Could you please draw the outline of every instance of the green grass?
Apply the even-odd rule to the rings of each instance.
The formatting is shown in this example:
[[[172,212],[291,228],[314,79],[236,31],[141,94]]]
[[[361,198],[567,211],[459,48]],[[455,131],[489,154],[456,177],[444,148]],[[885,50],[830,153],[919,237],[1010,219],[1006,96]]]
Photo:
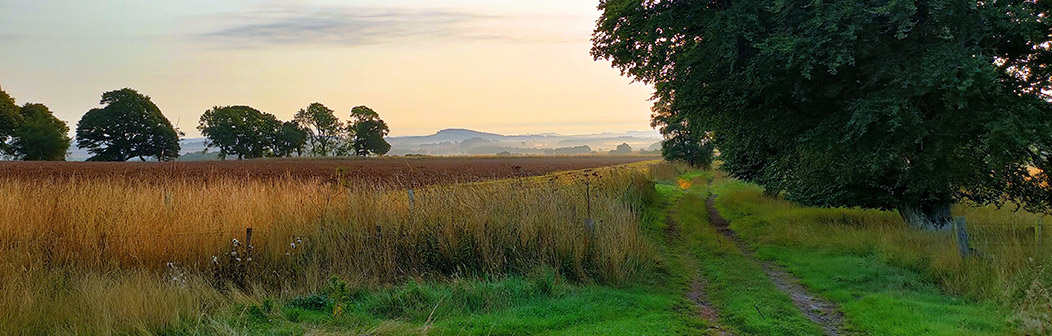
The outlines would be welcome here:
[[[225,314],[209,323],[187,323],[174,326],[159,333],[170,335],[229,333],[234,334],[295,335],[316,331],[358,334],[363,333],[382,335],[422,334],[426,328],[428,335],[521,335],[525,334],[624,335],[686,335],[696,333],[699,327],[684,316],[682,293],[675,288],[643,285],[621,288],[605,286],[570,284],[552,272],[545,272],[528,278],[514,277],[498,280],[464,280],[417,282],[412,281],[404,285],[382,289],[336,291],[285,300],[270,300],[236,305]]]
[[[906,231],[894,213],[873,210],[804,208],[762,196],[758,187],[731,180],[724,180],[714,184],[713,189],[721,195],[717,200],[717,207],[731,223],[732,228],[757,249],[757,256],[783,265],[809,288],[840,305],[846,317],[854,327],[872,335],[1001,335],[1018,333],[1004,308],[986,300],[949,295],[939,281],[968,281],[968,274],[941,273],[944,278],[936,278],[930,267],[939,263],[965,262],[956,258],[953,249],[941,235]],[[930,255],[931,251],[939,251],[939,256]],[[970,260],[966,263],[980,263],[980,260]]]
[[[917,273],[885,264],[871,256],[839,255],[767,245],[758,248],[757,256],[776,261],[802,280],[803,284],[825,297],[838,303],[847,318],[867,333],[875,335],[1001,335],[1010,330],[1006,324],[1003,313],[991,306],[972,302],[944,294],[933,284],[925,280]]]
[[[821,335],[821,330],[798,310],[786,294],[778,290],[764,272],[759,262],[742,254],[735,244],[709,226],[705,202],[707,194],[695,187],[684,195],[674,206],[676,220],[682,228],[690,252],[696,259],[702,273],[708,281],[707,293],[720,312],[722,321],[725,325],[744,333],[762,335]]]

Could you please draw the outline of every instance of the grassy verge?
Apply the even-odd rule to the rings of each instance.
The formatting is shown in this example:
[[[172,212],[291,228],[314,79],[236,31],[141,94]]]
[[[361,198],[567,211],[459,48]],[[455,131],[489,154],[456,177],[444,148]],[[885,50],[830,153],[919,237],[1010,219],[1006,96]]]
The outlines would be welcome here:
[[[857,328],[874,335],[995,335],[1014,334],[1018,326],[1005,316],[1012,315],[1009,310],[977,295],[956,296],[952,287],[969,281],[969,273],[938,272],[954,261],[955,252],[947,236],[907,231],[894,213],[854,209],[819,209],[798,207],[783,201],[763,197],[759,188],[731,180],[723,180],[712,186],[718,194],[717,207],[731,223],[731,227],[757,249],[757,256],[783,264],[808,287],[840,305],[845,315]],[[990,267],[982,260],[969,260],[957,267]]]
[[[623,288],[595,285],[571,284],[551,270],[527,277],[510,277],[499,280],[466,280],[411,282],[398,286],[379,289],[351,289],[342,281],[332,280],[324,292],[287,300],[251,299],[205,321],[188,321],[160,331],[166,335],[239,334],[301,335],[308,333],[334,333],[388,335],[422,334],[433,335],[521,335],[525,334],[628,335],[685,334],[685,321],[674,306],[680,303],[680,293],[667,287],[643,285]]]

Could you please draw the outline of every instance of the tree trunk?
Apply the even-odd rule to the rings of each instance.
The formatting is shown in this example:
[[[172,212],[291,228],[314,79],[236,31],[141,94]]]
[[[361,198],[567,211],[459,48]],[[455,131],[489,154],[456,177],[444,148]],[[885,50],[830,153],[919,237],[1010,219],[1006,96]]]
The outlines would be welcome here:
[[[951,230],[953,217],[952,219],[950,211],[951,203],[939,203],[941,204],[916,205],[900,206],[898,210],[903,219],[909,227],[920,230],[929,231],[934,231]]]

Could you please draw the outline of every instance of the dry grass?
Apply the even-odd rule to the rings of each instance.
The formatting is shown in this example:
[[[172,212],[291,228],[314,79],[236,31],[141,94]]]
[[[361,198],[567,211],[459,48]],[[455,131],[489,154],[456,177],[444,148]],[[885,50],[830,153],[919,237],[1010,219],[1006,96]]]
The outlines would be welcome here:
[[[0,297],[0,334],[147,333],[181,321],[195,321],[242,295],[246,301],[263,294],[296,294],[315,290],[329,277],[336,274],[358,286],[374,286],[412,279],[528,273],[542,267],[554,268],[567,278],[588,282],[621,283],[650,273],[657,257],[639,231],[635,213],[654,192],[641,164],[636,164],[537,177],[416,189],[411,201],[407,192],[369,185],[333,183],[296,179],[262,180],[237,179],[138,181],[118,178],[70,179],[6,179],[0,186]],[[245,228],[254,228],[250,249],[245,243]],[[594,231],[584,225],[590,207]]]

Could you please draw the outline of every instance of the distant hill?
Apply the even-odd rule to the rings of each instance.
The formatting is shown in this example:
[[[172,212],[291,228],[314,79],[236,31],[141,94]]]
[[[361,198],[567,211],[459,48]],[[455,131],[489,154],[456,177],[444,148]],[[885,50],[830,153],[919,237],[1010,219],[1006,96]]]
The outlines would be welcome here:
[[[657,131],[632,131],[620,133],[606,133],[575,135],[564,135],[553,133],[509,135],[454,128],[441,130],[432,135],[387,137],[387,141],[393,146],[388,155],[424,154],[429,155],[475,155],[516,154],[550,155],[583,154],[590,151],[605,152],[612,150],[622,143],[626,143],[637,149],[653,149],[663,139]],[[186,156],[179,160],[213,160],[218,158],[213,151],[205,152],[205,138],[188,138],[180,141],[182,148],[180,154]],[[73,161],[82,161],[92,156],[85,150],[73,148],[67,159]]]
[[[575,135],[562,135],[553,133],[514,135],[504,135],[465,129],[444,129],[432,135],[392,137],[387,139],[392,145],[391,155],[419,154],[438,155],[452,155],[509,154],[545,154],[582,153],[584,147],[597,152],[610,151],[625,142],[634,148],[646,149],[651,148],[663,139],[657,131],[640,131]]]
[[[499,134],[482,132],[465,129],[443,129],[432,135],[418,136],[389,137],[387,140],[393,146],[397,144],[419,144],[430,143],[453,142],[459,142],[474,138],[478,138],[488,140],[499,140],[507,137]]]

